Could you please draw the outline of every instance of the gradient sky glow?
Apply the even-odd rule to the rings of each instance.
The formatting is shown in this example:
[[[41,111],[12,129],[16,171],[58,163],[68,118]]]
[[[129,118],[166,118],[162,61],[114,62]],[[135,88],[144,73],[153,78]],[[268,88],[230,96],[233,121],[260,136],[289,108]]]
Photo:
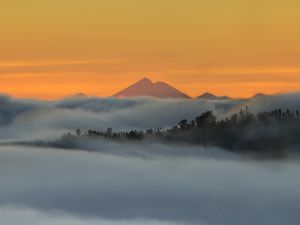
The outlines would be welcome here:
[[[259,92],[270,93],[300,91],[300,2],[296,0],[156,0],[39,0],[9,0],[1,3],[0,12],[0,92],[10,94],[14,96],[52,99],[84,91],[87,95],[109,96],[135,81],[146,76],[156,81],[163,80],[192,96],[196,96],[207,91],[220,95],[224,94],[235,97],[247,97]]]

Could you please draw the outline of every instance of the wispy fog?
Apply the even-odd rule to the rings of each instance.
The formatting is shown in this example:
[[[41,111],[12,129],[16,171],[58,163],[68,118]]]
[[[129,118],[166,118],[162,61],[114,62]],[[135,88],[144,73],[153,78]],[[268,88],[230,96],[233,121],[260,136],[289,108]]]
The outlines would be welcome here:
[[[117,130],[142,129],[161,127],[170,127],[175,125],[180,120],[184,118],[189,120],[194,118],[207,110],[213,110],[216,115],[221,118],[232,112],[240,110],[238,108],[248,105],[253,112],[258,112],[262,110],[270,110],[278,107],[296,109],[300,100],[300,94],[290,94],[257,98],[250,100],[231,100],[225,101],[191,100],[157,99],[146,98],[118,99],[84,98],[72,98],[56,101],[37,101],[16,99],[5,96],[0,96],[0,140],[48,139],[53,139],[58,137],[67,131],[72,131],[77,128],[86,129],[97,129],[101,130],[111,127]]]
[[[222,114],[226,111],[239,104],[242,101],[232,101],[228,102],[224,101],[219,102],[215,102],[199,100],[174,100],[170,99],[166,100],[146,98],[118,99],[84,98],[71,98],[58,101],[48,102],[41,102],[35,101],[14,99],[3,95],[0,99],[0,139],[32,139],[57,137],[67,130],[73,130],[77,128],[86,129],[105,129],[108,127],[112,127],[116,130],[141,129],[172,126],[178,122],[181,118],[193,118],[208,109],[214,109],[217,113]]]
[[[44,212],[32,209],[21,207],[23,208],[17,207],[19,208],[11,207],[0,207],[0,214],[1,222],[6,225],[20,225],[18,224],[27,225],[184,225],[180,223],[151,220],[142,219],[126,220],[112,220],[100,218],[83,218],[76,215],[71,215],[63,213],[53,212]]]

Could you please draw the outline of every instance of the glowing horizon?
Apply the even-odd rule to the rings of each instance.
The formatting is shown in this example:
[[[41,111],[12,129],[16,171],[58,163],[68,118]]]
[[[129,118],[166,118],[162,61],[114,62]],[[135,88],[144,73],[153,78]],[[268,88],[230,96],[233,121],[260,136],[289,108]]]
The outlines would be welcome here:
[[[14,0],[3,3],[0,12],[0,93],[6,93],[16,97],[46,99],[60,98],[82,92],[92,96],[110,96],[145,76],[154,81],[164,81],[192,97],[198,96],[205,92],[234,97],[249,97],[257,93],[269,94],[300,91],[300,32],[295,28],[300,26],[299,2],[291,0],[284,1],[274,0],[261,1],[257,0],[248,1],[230,0],[207,1],[189,0],[184,2],[179,0],[151,1],[125,0],[120,1],[114,0],[110,1],[92,0],[88,2],[64,0],[47,0],[43,1],[31,0],[24,2]]]

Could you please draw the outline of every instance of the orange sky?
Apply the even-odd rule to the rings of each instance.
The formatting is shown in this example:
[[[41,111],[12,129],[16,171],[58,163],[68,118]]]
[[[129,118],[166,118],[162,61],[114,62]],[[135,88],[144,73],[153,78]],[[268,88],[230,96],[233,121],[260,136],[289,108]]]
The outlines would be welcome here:
[[[217,94],[238,97],[248,97],[258,92],[269,93],[300,91],[300,2],[295,0],[184,0],[106,0],[46,0],[42,1],[34,0],[21,1],[11,0],[0,4],[0,92],[19,97],[42,98],[52,99],[83,92],[89,95],[109,96],[141,78],[148,77],[155,81],[163,80],[192,96],[196,96],[207,91]]]

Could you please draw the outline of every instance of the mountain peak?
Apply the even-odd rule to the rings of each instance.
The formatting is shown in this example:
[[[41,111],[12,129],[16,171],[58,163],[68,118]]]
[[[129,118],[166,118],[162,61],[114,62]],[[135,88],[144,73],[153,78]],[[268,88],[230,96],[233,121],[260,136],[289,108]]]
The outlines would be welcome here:
[[[213,94],[208,92],[206,92],[204,93],[200,96],[198,97],[201,98],[211,98],[218,97]]]
[[[155,83],[150,80],[150,79],[145,77],[121,91],[112,96],[115,97],[127,97],[146,96],[160,98],[190,98],[190,97],[173,87],[166,83],[160,81]]]
[[[84,93],[78,93],[71,96],[69,96],[67,97],[74,98],[86,98],[89,96]]]
[[[258,93],[256,94],[251,98],[257,98],[266,97],[267,95],[262,93]]]
[[[205,93],[204,93],[198,97],[198,99],[202,99],[215,100],[227,100],[230,98],[227,96],[217,96],[211,93],[207,92]]]
[[[135,83],[144,83],[151,84],[149,83],[153,84],[153,83],[149,78],[145,77],[144,78],[140,80],[137,82]]]

